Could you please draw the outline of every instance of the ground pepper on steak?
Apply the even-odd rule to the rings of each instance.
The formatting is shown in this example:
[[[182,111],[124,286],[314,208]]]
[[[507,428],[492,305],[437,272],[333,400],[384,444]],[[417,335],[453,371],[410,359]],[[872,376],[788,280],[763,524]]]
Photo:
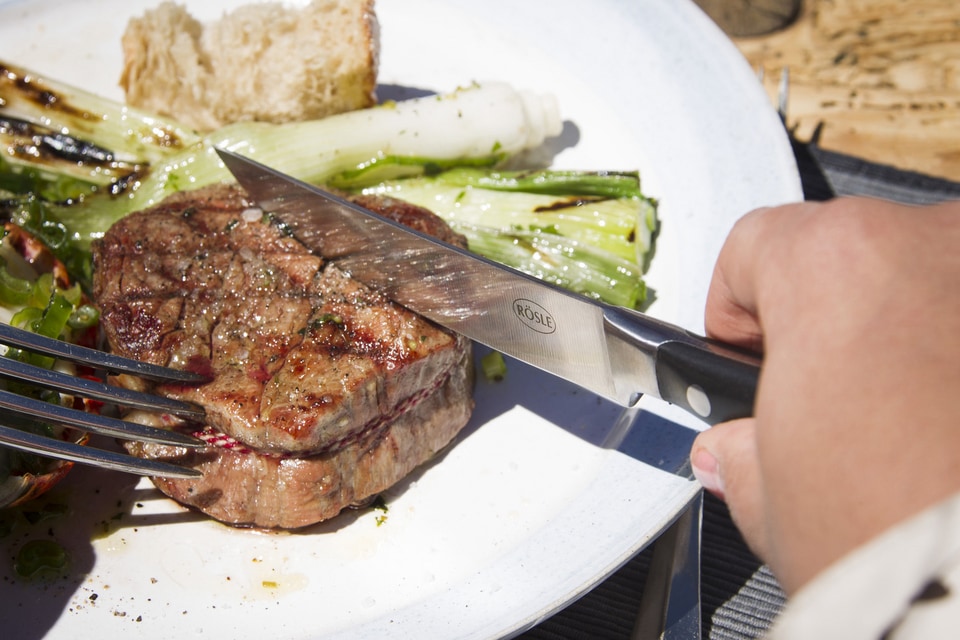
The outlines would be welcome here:
[[[160,386],[161,393],[201,404],[207,411],[206,425],[176,425],[172,418],[135,413],[127,418],[196,431],[212,444],[196,451],[154,445],[130,444],[133,454],[167,459],[199,468],[205,475],[198,480],[154,479],[158,487],[170,496],[226,522],[267,527],[300,527],[332,517],[345,507],[386,490],[449,443],[469,419],[472,408],[472,371],[469,342],[390,302],[315,255],[269,220],[236,185],[219,185],[172,196],[153,208],[130,215],[114,225],[94,247],[94,297],[101,309],[102,326],[112,351],[146,361],[208,373],[212,382],[198,387]],[[364,197],[362,204],[448,241],[463,243],[437,216],[415,206]],[[137,387],[145,383],[120,375],[116,382]]]

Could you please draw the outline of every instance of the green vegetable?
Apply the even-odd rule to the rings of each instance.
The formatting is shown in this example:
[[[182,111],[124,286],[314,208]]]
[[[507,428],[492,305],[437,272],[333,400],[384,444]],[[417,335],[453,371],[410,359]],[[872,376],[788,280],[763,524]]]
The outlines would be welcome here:
[[[81,305],[81,292],[78,284],[67,290],[56,286],[50,273],[41,274],[33,280],[18,278],[10,273],[6,262],[0,260],[0,283],[5,283],[0,289],[0,305],[7,314],[11,314],[9,323],[51,338],[66,339],[71,333],[71,329],[89,327],[92,318],[98,318],[98,311],[89,305]],[[46,368],[52,368],[55,358],[17,349],[9,349],[4,356]]]
[[[0,304],[9,307],[17,305],[26,305],[35,289],[35,284],[25,279],[16,277],[10,273],[6,267],[6,261],[0,259]]]
[[[341,114],[320,120],[280,125],[258,122],[236,123],[203,137],[181,125],[0,62],[0,130],[8,139],[8,157],[2,168],[8,185],[26,174],[29,193],[36,194],[66,175],[88,186],[67,203],[47,201],[42,221],[63,226],[81,250],[126,213],[149,206],[176,191],[232,179],[213,149],[219,146],[242,154],[312,183],[354,184],[360,175],[372,176],[363,182],[404,175],[418,175],[461,163],[491,165],[542,142],[545,136],[558,134],[562,123],[551,101],[519,92],[504,84],[474,85],[441,97],[433,96]],[[55,144],[43,145],[57,133],[70,131],[72,154],[54,154]],[[20,212],[20,219],[32,219],[38,212]],[[20,123],[30,124],[26,135]],[[38,92],[49,98],[37,101]]]
[[[468,86],[445,96],[432,96],[341,114],[320,120],[279,125],[256,122],[235,123],[204,136],[176,123],[0,62],[0,144],[0,183],[11,197],[0,200],[0,211],[47,243],[77,279],[86,284],[91,276],[89,245],[125,214],[153,205],[174,192],[232,179],[214,149],[227,148],[308,182],[346,190],[371,190],[389,193],[436,211],[469,240],[471,250],[587,295],[631,308],[641,304],[646,294],[642,278],[656,222],[656,203],[642,195],[637,173],[560,171],[514,172],[497,170],[508,160],[561,132],[562,123],[552,99],[520,92],[500,83]]]
[[[382,495],[377,495],[371,506],[374,510],[382,512],[376,516],[375,521],[377,527],[379,527],[386,523],[388,519],[388,515],[389,508]]]
[[[69,565],[69,557],[65,549],[58,543],[52,540],[42,539],[36,539],[25,543],[18,552],[14,562],[14,569],[17,575],[28,579],[32,578],[53,577],[63,574]]]
[[[481,370],[484,376],[487,380],[497,382],[503,380],[507,373],[506,364],[502,354],[497,351],[490,351],[480,358]]]
[[[52,273],[38,273],[34,265],[49,265],[54,259],[19,229],[11,233],[4,233],[0,241],[0,320],[49,337],[72,340],[76,331],[92,327],[99,315],[95,308],[85,304],[79,284],[64,288],[56,283]],[[12,449],[0,448],[0,508],[20,498],[29,487],[41,477],[55,470],[61,462]],[[16,393],[58,404],[72,403],[73,398],[12,380],[3,381],[3,388]],[[6,425],[49,437],[60,438],[66,431],[64,427],[19,418],[14,414],[3,416]],[[1,357],[13,359],[51,369],[55,364],[54,358],[29,351],[8,347]]]
[[[99,310],[93,306],[86,303],[75,308],[68,320],[68,326],[73,329],[85,329],[94,327],[98,324],[100,315]]]
[[[430,209],[446,220],[453,229],[466,237],[471,251],[576,292],[617,305],[633,308],[645,302],[646,288],[642,278],[656,227],[656,202],[642,195],[637,173],[572,172],[566,171],[499,172],[458,168],[432,176],[384,182],[362,191],[389,195]]]

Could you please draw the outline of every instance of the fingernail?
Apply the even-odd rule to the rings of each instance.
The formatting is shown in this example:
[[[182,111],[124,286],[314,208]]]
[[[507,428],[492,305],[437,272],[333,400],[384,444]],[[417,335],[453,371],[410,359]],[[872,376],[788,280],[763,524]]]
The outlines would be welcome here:
[[[703,487],[709,492],[721,498],[724,496],[723,484],[720,472],[719,461],[705,448],[700,447],[691,455],[691,464],[694,475]]]

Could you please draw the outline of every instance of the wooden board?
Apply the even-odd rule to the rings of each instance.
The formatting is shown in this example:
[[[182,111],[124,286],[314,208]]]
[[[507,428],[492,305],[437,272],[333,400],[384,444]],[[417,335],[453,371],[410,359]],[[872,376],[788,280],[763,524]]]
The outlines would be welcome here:
[[[819,143],[822,147],[902,168],[960,181],[960,0],[805,0],[798,19],[788,28],[765,36],[733,39],[753,67],[763,70],[765,87],[774,101],[782,68],[789,68],[788,124],[800,140],[808,141],[820,127]]]

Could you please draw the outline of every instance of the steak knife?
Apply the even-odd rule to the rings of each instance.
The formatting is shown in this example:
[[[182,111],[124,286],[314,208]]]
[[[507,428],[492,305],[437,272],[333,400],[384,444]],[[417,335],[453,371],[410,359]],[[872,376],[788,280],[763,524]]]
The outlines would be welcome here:
[[[389,220],[330,193],[234,153],[217,150],[228,169],[256,203],[309,248],[356,279],[398,303],[448,329],[574,383],[622,406],[634,406],[644,393],[677,405],[709,424],[752,415],[761,361],[755,356],[630,309],[608,305],[562,289]]]

